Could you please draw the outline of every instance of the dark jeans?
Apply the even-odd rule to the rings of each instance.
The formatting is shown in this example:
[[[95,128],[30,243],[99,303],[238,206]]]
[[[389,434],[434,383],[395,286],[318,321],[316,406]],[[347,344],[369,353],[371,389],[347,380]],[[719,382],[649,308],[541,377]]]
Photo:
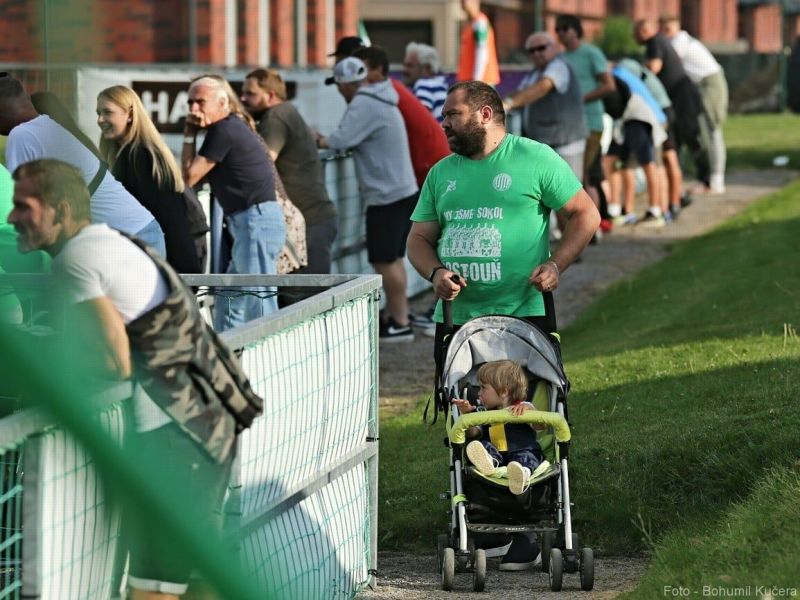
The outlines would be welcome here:
[[[490,442],[486,440],[481,440],[481,443],[493,459],[497,461],[499,465],[504,466],[515,461],[528,468],[532,471],[538,467],[541,461],[539,457],[531,450],[527,450],[509,451],[503,454]]]
[[[332,246],[338,232],[338,217],[335,216],[314,224],[306,224],[306,236],[308,260],[308,265],[299,269],[294,273],[303,274],[327,274],[331,273],[332,255]]]
[[[692,157],[697,173],[697,178],[707,186],[709,182],[710,168],[707,140],[704,140],[703,130],[708,129],[704,124],[708,120],[699,91],[692,81],[687,77],[667,91],[673,104],[675,119],[671,125],[675,135],[674,145],[679,154],[683,144],[687,147]]]

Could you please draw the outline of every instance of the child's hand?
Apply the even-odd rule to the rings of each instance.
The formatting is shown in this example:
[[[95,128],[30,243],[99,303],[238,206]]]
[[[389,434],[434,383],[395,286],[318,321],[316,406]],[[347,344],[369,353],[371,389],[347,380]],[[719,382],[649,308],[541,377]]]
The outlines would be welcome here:
[[[509,406],[508,409],[514,416],[522,416],[525,411],[532,410],[536,410],[532,404],[528,402],[522,402]]]
[[[470,404],[469,400],[458,399],[454,399],[450,402],[458,408],[460,413],[464,414],[472,412],[476,410],[474,406]]]

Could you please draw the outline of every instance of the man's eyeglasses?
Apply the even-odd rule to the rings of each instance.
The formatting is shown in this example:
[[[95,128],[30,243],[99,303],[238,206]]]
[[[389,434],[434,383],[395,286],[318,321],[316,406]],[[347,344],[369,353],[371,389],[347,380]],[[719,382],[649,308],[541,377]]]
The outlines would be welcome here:
[[[543,44],[545,45],[534,46],[527,48],[527,52],[532,54],[538,52],[542,52],[546,50],[549,46],[549,44]]]

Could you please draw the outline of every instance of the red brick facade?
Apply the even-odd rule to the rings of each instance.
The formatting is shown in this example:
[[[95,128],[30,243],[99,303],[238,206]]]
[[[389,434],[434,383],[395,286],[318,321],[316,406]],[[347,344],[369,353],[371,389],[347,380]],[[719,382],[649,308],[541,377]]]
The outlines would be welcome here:
[[[75,0],[46,3],[29,0],[0,0],[0,62],[27,62],[164,63],[195,62],[221,65],[226,63],[226,0],[197,0],[195,43],[196,56],[191,57],[189,3],[184,0]],[[746,40],[754,53],[773,53],[780,50],[784,26],[789,43],[800,33],[797,15],[782,24],[780,4],[766,2],[760,5],[739,8],[736,0],[543,0],[544,27],[552,32],[556,14],[577,13],[583,20],[587,39],[591,39],[601,30],[603,18],[608,14],[626,15],[633,20],[665,14],[680,14],[686,29],[708,44],[734,42],[739,38]],[[326,66],[333,41],[345,35],[358,34],[359,0],[335,0],[334,32],[326,31],[330,20],[327,0],[306,0],[306,57],[297,57],[295,0],[269,0],[269,63],[285,67],[304,61],[310,66]],[[533,31],[536,0],[522,0],[521,9],[508,9],[504,3],[485,0],[485,9],[496,28],[499,54],[502,61],[519,50],[526,35]],[[260,37],[265,28],[252,17],[258,14],[259,0],[236,0],[236,31],[235,60],[238,64],[253,65],[259,62]],[[48,41],[46,49],[43,35],[45,18],[48,24]]]
[[[49,2],[47,16],[49,42],[46,56],[43,37],[45,14],[41,2],[29,0],[0,0],[0,62],[37,62],[72,63],[76,62],[175,63],[190,61],[190,4],[183,0],[71,0],[67,2]],[[356,34],[358,25],[358,0],[336,0],[335,31],[328,35],[326,29],[329,18],[326,0],[307,0],[307,61],[310,66],[325,66],[328,60],[326,55],[334,49],[325,45],[341,36]],[[196,62],[220,65],[226,64],[226,0],[196,0]],[[270,0],[268,4],[270,29],[268,33],[270,64],[289,67],[296,63],[295,0]],[[236,63],[254,66],[258,62],[259,34],[264,28],[253,19],[258,13],[259,0],[236,0]]]

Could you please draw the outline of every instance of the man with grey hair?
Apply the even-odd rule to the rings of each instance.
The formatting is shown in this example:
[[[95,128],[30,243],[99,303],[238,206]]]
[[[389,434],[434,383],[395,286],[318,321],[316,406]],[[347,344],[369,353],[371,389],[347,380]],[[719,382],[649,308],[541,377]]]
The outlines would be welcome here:
[[[440,123],[443,119],[442,110],[447,94],[447,84],[444,77],[439,74],[440,62],[438,51],[432,46],[422,43],[410,42],[406,48],[406,53],[403,65],[404,83],[411,88],[415,95],[420,101],[434,116]]]
[[[518,90],[507,97],[502,104],[506,111],[523,109],[522,128],[524,136],[550,146],[569,164],[578,178],[583,180],[583,159],[588,132],[583,107],[583,97],[578,80],[569,64],[559,56],[552,37],[547,32],[535,32],[528,37],[524,46],[535,68],[522,80]]]
[[[192,186],[204,179],[208,180],[224,214],[227,231],[232,240],[231,258],[226,272],[232,274],[275,274],[277,258],[285,240],[285,224],[282,210],[276,199],[271,160],[257,134],[239,117],[231,112],[227,91],[221,81],[211,77],[200,77],[192,82],[189,89],[189,108],[184,131],[182,158],[183,177],[186,184]],[[215,325],[218,330],[228,329],[278,310],[274,288],[251,286],[246,292],[219,303],[221,309],[215,312]],[[196,135],[201,129],[205,131],[205,139],[200,149],[196,151]]]

